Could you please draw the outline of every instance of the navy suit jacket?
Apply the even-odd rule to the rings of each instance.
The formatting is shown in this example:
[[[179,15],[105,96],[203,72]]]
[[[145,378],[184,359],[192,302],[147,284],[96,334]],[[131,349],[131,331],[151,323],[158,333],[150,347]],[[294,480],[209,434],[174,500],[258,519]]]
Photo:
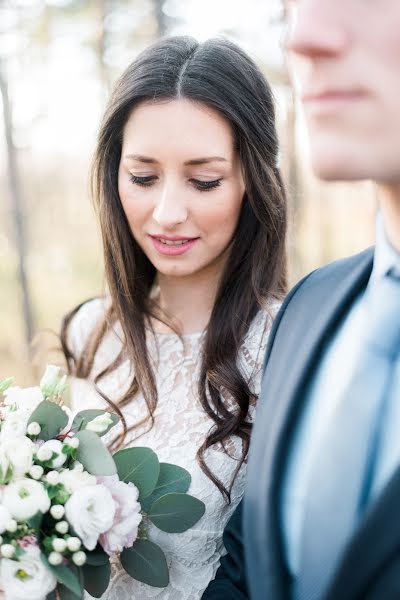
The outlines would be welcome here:
[[[312,273],[301,281],[288,295],[274,323],[267,351],[261,395],[251,444],[245,498],[233,515],[224,532],[224,542],[228,553],[222,560],[216,576],[203,595],[203,600],[289,600],[291,580],[285,564],[279,515],[281,484],[287,450],[301,410],[306,387],[312,376],[324,347],[348,312],[354,300],[366,286],[372,270],[373,248],[359,255],[333,263]],[[400,600],[400,472],[399,468],[364,517],[348,543],[324,600]]]

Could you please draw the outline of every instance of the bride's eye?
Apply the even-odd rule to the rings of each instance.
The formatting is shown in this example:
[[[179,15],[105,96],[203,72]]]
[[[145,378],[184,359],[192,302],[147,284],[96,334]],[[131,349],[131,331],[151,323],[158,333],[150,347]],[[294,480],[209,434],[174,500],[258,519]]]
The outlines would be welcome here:
[[[220,186],[221,184],[222,178],[219,179],[211,181],[203,181],[195,179],[191,179],[191,181],[199,191],[208,191],[216,188]]]
[[[144,176],[142,177],[131,174],[130,177],[130,181],[134,184],[139,185],[143,187],[147,187],[152,185],[153,181],[157,178],[154,176]]]

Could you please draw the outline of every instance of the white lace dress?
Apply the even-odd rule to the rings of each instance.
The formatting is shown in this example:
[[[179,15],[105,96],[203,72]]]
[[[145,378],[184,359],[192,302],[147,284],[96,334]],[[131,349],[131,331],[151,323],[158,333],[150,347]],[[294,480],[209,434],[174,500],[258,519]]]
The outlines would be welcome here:
[[[104,600],[146,600],[152,598],[159,600],[198,600],[215,574],[224,551],[222,536],[225,525],[242,497],[244,485],[245,467],[241,469],[232,490],[232,503],[228,505],[217,488],[201,470],[196,459],[196,453],[213,424],[198,401],[197,384],[199,375],[201,347],[204,334],[198,333],[183,336],[183,343],[177,335],[158,333],[154,336],[149,334],[148,351],[155,368],[158,396],[158,403],[154,414],[155,420],[153,427],[136,440],[137,435],[149,428],[147,424],[128,437],[126,446],[148,446],[156,452],[161,462],[174,463],[188,470],[192,478],[189,493],[203,501],[206,507],[206,513],[193,528],[181,534],[167,534],[150,524],[149,538],[163,549],[169,566],[170,582],[166,588],[154,588],[131,579],[120,566],[118,558],[113,559],[110,585],[103,596]],[[266,344],[272,321],[271,315],[275,315],[278,307],[275,303],[267,312],[260,311],[252,323],[240,352],[240,367],[250,383],[251,388],[257,398],[260,390],[262,363]],[[76,315],[71,325],[70,343],[74,352],[80,354],[88,336],[105,309],[104,300],[98,299],[85,304]],[[107,406],[90,382],[76,378],[72,384],[71,402],[74,411]],[[132,377],[130,361],[126,360],[111,374],[100,381],[99,387],[112,401],[120,398]],[[93,372],[99,372],[115,358],[121,347],[121,333],[116,326],[103,340],[96,355]],[[237,463],[219,448],[207,450],[205,458],[208,465],[228,487]],[[137,397],[122,409],[128,426],[140,421],[147,412],[143,397]],[[232,456],[240,456],[241,441],[233,437],[228,449]],[[253,418],[254,407],[251,407],[249,418]]]

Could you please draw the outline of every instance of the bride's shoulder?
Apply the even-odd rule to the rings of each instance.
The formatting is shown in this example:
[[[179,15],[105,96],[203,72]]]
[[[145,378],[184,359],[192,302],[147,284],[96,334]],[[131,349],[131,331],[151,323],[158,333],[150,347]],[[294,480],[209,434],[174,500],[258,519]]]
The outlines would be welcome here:
[[[271,297],[257,313],[250,325],[242,345],[242,354],[244,359],[245,365],[249,368],[257,370],[261,368],[269,336],[273,322],[281,306],[281,301]]]
[[[79,305],[74,311],[68,325],[68,344],[74,355],[79,355],[86,346],[91,336],[98,327],[105,321],[109,305],[109,300],[105,297],[98,297],[86,301]]]

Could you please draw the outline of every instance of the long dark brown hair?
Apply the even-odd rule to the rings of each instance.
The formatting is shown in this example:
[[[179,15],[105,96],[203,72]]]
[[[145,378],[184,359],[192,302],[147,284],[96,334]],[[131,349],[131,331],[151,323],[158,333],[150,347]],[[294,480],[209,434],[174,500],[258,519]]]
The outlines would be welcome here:
[[[114,403],[105,398],[122,419],[125,434],[127,430],[121,408],[140,392],[146,401],[150,428],[157,401],[157,389],[146,346],[146,329],[154,318],[161,319],[150,293],[155,282],[156,271],[133,237],[118,194],[118,172],[121,153],[123,129],[133,109],[143,101],[162,101],[185,98],[215,109],[230,123],[245,182],[245,194],[237,227],[220,282],[204,341],[198,390],[200,401],[206,413],[215,423],[198,451],[197,457],[201,467],[229,502],[233,483],[248,453],[251,425],[247,417],[250,403],[254,400],[248,382],[238,366],[238,353],[254,316],[272,297],[281,297],[286,287],[285,261],[286,197],[278,166],[278,148],[273,97],[269,85],[259,69],[246,53],[233,43],[221,38],[212,39],[200,44],[191,37],[177,36],[160,40],[141,53],[127,69],[117,83],[107,107],[100,131],[92,171],[92,196],[101,226],[106,276],[111,302],[105,316],[92,333],[80,356],[74,356],[67,343],[69,324],[80,307],[76,308],[64,318],[61,334],[62,345],[70,373],[82,378],[92,377],[95,384],[117,367],[125,356],[130,356],[134,369],[128,391]],[[231,435],[242,439],[242,452],[229,487],[225,486],[206,464],[205,451],[212,446],[220,443],[223,449]],[[94,357],[103,337],[117,320],[121,324],[124,336],[122,350],[118,357],[100,373],[92,374]],[[229,406],[224,397],[230,397]]]

